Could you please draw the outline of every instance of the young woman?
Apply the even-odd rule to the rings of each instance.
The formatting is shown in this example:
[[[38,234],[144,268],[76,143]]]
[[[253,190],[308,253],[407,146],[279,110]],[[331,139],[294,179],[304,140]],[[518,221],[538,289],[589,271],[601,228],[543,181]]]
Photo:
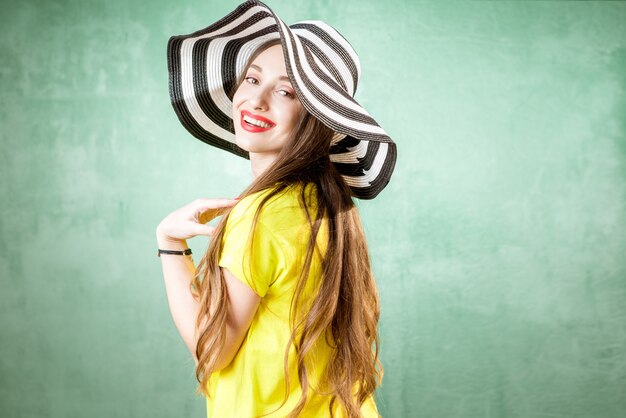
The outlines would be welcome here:
[[[349,69],[340,67],[328,47],[346,46],[346,56],[357,57],[349,45],[334,29],[318,21],[307,29],[318,37],[308,42],[307,51],[314,51],[324,70],[312,59],[302,68],[303,36],[293,35],[299,24],[287,27],[264,3],[250,0],[204,30],[169,40],[170,94],[182,124],[201,140],[249,159],[253,176],[252,184],[237,199],[198,199],[166,216],[156,229],[170,309],[175,323],[195,360],[200,389],[207,398],[207,417],[379,417],[373,395],[384,374],[378,356],[379,299],[370,265],[366,241],[352,197],[372,198],[388,183],[395,161],[395,144],[385,135],[375,137],[378,126],[342,108],[333,96],[347,86],[340,73],[349,74]],[[197,235],[211,235],[211,243],[196,269],[185,240]],[[314,67],[339,78],[324,95],[310,96]],[[341,115],[358,119],[344,127],[336,123]],[[223,49],[211,49],[230,39],[241,41]],[[220,101],[228,100],[228,114],[219,112]],[[358,76],[358,62],[345,60]],[[222,214],[215,228],[204,224]],[[247,58],[237,67],[238,54]],[[348,89],[352,98],[357,82]],[[372,152],[368,162],[358,161]],[[369,179],[364,171],[375,173]],[[364,142],[365,152],[358,148]]]

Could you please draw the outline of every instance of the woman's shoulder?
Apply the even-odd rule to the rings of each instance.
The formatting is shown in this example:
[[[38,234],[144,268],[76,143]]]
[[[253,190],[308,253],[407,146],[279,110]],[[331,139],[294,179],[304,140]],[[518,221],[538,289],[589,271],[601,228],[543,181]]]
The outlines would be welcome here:
[[[293,226],[306,220],[306,215],[302,208],[300,201],[303,190],[306,197],[305,200],[309,209],[315,209],[317,206],[316,187],[314,183],[302,184],[304,183],[292,183],[281,189],[277,193],[273,193],[277,188],[276,186],[264,189],[244,197],[234,206],[229,217],[235,219],[253,219],[259,207],[263,201],[264,202],[259,214],[259,221],[270,226],[288,224]],[[310,216],[315,216],[312,212]]]
[[[287,209],[300,208],[300,197],[304,189],[305,200],[308,205],[316,206],[317,201],[316,190],[316,185],[313,183],[290,183],[275,193],[274,192],[278,187],[276,186],[264,189],[253,193],[243,198],[234,208],[239,213],[247,212],[253,209],[257,209],[267,196],[271,195],[263,205],[262,212],[273,212]]]

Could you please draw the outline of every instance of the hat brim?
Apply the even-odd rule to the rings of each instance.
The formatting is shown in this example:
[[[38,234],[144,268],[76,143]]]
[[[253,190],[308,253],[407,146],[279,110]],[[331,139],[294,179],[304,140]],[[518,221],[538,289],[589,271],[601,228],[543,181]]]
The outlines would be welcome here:
[[[372,199],[382,191],[388,183],[394,170],[397,152],[395,143],[361,105],[353,98],[360,72],[358,57],[348,42],[333,28],[321,21],[304,21],[288,26],[266,5],[256,0],[250,0],[240,5],[234,10],[208,27],[190,34],[170,37],[167,48],[170,98],[175,111],[181,123],[193,135],[204,142],[244,158],[249,158],[249,153],[236,145],[232,114],[232,99],[236,82],[250,56],[261,46],[273,38],[281,40],[287,74],[303,107],[335,132],[330,158],[356,197],[363,199]]]

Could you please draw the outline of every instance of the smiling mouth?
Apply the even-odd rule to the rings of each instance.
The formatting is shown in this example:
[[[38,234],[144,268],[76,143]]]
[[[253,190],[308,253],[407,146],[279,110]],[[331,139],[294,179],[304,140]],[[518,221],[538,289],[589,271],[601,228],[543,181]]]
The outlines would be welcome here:
[[[243,129],[249,132],[257,133],[266,131],[274,127],[276,125],[269,124],[265,122],[261,122],[261,124],[265,126],[259,126],[252,123],[250,123],[243,119],[245,115],[246,119],[251,117],[247,115],[241,114],[240,121],[240,123]],[[255,118],[250,118],[253,119]]]

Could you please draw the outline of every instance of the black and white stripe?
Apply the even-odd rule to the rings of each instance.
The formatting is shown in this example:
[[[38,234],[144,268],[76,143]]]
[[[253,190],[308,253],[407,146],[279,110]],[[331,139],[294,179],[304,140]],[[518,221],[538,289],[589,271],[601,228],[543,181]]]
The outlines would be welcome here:
[[[232,117],[232,101],[234,85],[248,59],[257,48],[269,40],[280,38],[285,56],[287,73],[299,99],[307,110],[335,131],[331,153],[331,159],[357,198],[372,199],[386,186],[392,174],[396,159],[396,145],[362,106],[353,99],[361,73],[359,58],[349,42],[332,27],[319,20],[307,20],[288,26],[263,3],[256,0],[250,0],[240,5],[229,14],[206,28],[188,35],[173,36],[168,43],[169,90],[173,106],[182,124],[195,136],[206,143],[249,159],[249,153],[236,145]]]

